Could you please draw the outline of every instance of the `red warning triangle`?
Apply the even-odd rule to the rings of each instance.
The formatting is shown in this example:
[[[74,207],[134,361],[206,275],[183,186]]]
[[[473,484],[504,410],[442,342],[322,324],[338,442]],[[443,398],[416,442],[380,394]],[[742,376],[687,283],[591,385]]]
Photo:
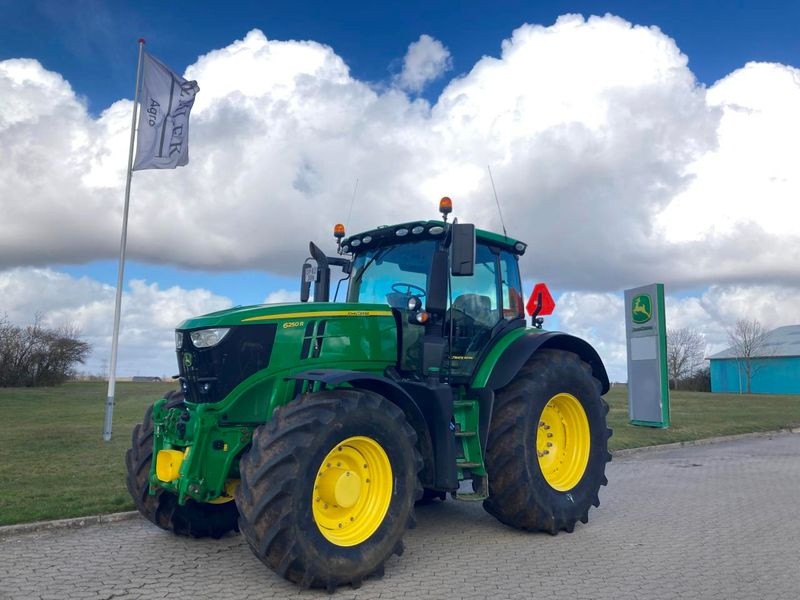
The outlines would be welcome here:
[[[555,303],[545,283],[537,283],[534,287],[526,306],[527,311],[529,315],[533,315],[539,306],[538,316],[545,316],[553,314]]]

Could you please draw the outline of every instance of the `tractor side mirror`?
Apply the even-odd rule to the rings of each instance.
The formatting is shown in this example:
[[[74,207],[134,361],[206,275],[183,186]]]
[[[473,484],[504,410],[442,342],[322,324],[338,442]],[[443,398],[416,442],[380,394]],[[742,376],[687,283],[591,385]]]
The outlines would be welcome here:
[[[309,242],[309,249],[311,256],[316,263],[316,268],[314,292],[314,302],[328,302],[330,290],[330,271],[329,262],[325,254],[313,242]]]
[[[303,264],[301,272],[300,298],[301,302],[309,302],[311,284],[317,281],[317,270],[314,265],[307,262]]]
[[[474,224],[470,224],[452,223],[451,228],[452,241],[451,250],[451,272],[452,276],[472,276],[474,273],[475,257],[476,252],[475,229]]]
[[[448,263],[448,253],[446,249],[437,248],[433,254],[431,272],[427,287],[426,306],[426,311],[435,315],[444,315],[448,307],[448,279],[447,275]]]

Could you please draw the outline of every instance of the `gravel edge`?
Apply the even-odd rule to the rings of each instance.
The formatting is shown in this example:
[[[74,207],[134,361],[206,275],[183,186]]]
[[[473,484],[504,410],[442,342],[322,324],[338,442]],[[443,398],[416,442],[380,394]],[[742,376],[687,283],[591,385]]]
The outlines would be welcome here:
[[[81,528],[88,526],[99,525],[118,522],[137,518],[139,515],[138,511],[130,511],[117,513],[95,515],[73,518],[27,523],[23,523],[4,526],[0,526],[0,539],[12,536],[36,532],[58,529]]]
[[[626,449],[617,450],[612,452],[613,458],[623,458],[629,456],[672,449],[684,447],[700,446],[746,439],[769,438],[780,435],[796,434],[800,433],[800,427],[795,428],[784,428],[773,430],[747,433],[685,441],[666,444],[648,446]]]

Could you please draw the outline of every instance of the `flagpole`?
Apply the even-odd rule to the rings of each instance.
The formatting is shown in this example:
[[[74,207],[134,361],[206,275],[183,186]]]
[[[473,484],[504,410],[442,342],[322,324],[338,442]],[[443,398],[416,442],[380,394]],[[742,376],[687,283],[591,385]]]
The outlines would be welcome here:
[[[115,302],[115,308],[107,399],[106,398],[103,438],[105,442],[111,442],[114,403],[116,370],[122,294],[127,235],[127,225],[128,219],[134,145],[143,61],[143,47],[146,41],[141,37],[138,41],[139,47],[135,94],[132,115],[131,128],[124,205]]]

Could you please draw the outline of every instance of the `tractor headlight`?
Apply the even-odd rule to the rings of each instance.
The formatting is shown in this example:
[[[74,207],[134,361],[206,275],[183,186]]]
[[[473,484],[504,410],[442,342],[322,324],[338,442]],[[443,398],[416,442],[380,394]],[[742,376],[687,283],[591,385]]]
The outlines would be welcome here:
[[[206,348],[215,346],[227,335],[231,328],[214,328],[212,329],[204,329],[190,332],[190,335],[192,342],[196,348]]]
[[[179,331],[175,331],[175,342],[176,350],[180,350],[182,348],[183,342],[183,332]]]

